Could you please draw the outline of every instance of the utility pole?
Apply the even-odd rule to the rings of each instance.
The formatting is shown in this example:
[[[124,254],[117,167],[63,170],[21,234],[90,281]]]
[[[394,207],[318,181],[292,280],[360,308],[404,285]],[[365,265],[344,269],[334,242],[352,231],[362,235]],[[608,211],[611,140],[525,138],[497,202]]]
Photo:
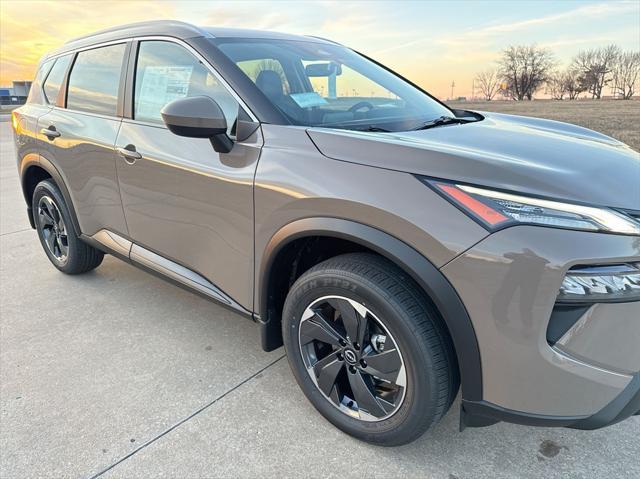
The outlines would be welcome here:
[[[451,95],[450,100],[453,100],[454,98],[454,93],[455,81],[452,81],[451,86]]]

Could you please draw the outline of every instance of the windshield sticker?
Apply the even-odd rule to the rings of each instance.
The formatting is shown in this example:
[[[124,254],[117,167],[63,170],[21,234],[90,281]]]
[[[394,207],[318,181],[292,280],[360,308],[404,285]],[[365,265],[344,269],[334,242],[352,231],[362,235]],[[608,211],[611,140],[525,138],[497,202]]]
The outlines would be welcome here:
[[[309,92],[307,93],[293,93],[289,95],[301,108],[309,108],[324,105],[328,103],[325,99],[315,92]]]
[[[193,66],[148,66],[144,68],[141,87],[137,100],[137,112],[140,116],[151,117],[160,117],[159,111],[167,104],[176,99],[186,97],[188,93],[189,85],[193,69]]]

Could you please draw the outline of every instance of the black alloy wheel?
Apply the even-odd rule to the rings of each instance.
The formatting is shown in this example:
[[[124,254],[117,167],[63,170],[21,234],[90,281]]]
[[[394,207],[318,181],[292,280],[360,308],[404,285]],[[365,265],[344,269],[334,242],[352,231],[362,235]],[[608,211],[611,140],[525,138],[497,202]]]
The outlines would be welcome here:
[[[402,356],[393,338],[372,312],[362,305],[348,298],[339,296],[326,296],[315,301],[304,311],[299,330],[299,346],[305,364],[318,389],[342,412],[352,417],[366,421],[378,421],[389,417],[397,411],[403,401],[406,383],[406,374]]]
[[[38,220],[46,246],[51,254],[62,264],[66,262],[69,250],[69,246],[66,226],[60,211],[51,197],[45,195],[40,198],[37,209]]]

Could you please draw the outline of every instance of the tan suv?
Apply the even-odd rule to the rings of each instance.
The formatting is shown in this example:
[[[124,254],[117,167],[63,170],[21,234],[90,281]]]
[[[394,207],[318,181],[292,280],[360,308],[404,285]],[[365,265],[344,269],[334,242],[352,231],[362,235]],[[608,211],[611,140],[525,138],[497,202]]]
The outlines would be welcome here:
[[[111,29],[70,41],[42,59],[27,104],[13,113],[19,170],[30,219],[53,266],[71,275],[97,268],[107,252],[217,301],[259,324],[265,351],[284,345],[295,377],[311,403],[333,424],[355,437],[378,444],[395,445],[414,440],[447,412],[462,384],[461,426],[485,426],[500,421],[591,429],[618,422],[640,410],[640,162],[638,153],[612,138],[573,125],[537,119],[450,109],[415,85],[367,57],[329,40],[265,32],[198,27],[177,22],[149,22]]]

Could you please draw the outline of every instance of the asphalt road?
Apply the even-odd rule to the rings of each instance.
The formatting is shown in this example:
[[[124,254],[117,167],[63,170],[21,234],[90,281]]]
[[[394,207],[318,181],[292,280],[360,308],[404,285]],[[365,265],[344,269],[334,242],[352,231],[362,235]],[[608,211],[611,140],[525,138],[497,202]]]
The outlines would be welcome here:
[[[392,449],[370,446],[350,438],[328,424],[306,401],[292,377],[282,349],[268,354],[261,351],[257,326],[228,311],[108,256],[98,270],[80,277],[65,276],[50,266],[28,221],[17,175],[9,123],[0,123],[1,156],[0,261],[0,474],[1,478],[38,477],[285,477],[328,477],[541,478],[640,477],[640,416],[606,429],[592,432],[524,427],[505,424],[458,433],[458,401],[443,421],[414,444]]]

